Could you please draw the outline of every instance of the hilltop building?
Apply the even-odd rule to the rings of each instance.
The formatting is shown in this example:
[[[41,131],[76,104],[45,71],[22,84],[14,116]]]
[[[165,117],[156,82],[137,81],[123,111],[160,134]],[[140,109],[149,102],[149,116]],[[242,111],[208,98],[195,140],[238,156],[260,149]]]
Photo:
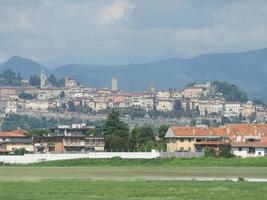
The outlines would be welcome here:
[[[117,78],[112,78],[112,85],[111,90],[114,92],[118,91],[118,82]]]

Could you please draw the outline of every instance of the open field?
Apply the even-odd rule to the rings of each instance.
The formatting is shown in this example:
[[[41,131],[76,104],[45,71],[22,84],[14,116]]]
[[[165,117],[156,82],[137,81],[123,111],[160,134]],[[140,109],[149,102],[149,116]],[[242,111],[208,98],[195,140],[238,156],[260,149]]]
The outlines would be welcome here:
[[[96,200],[113,200],[118,199],[122,200],[126,199],[133,200],[157,200],[161,199],[176,200],[205,200],[209,199],[224,200],[228,199],[235,200],[253,200],[251,199],[263,200],[267,199],[267,183],[261,183],[238,182],[224,181],[204,182],[192,181],[146,181],[142,180],[136,181],[109,181],[97,180],[99,181],[70,179],[71,180],[49,179],[39,181],[0,181],[0,199],[9,200],[20,200],[29,199],[36,200],[59,199],[72,200],[77,199],[81,200],[85,199]]]
[[[4,167],[0,168],[0,180],[35,180],[56,178],[61,179],[76,179],[107,180],[171,180],[193,178],[204,178],[202,177],[211,178],[215,178],[232,179],[240,177],[249,178],[256,178],[267,179],[267,167],[238,167],[240,168],[232,167],[156,167],[158,166],[150,167],[102,167]]]
[[[10,165],[0,167],[0,199],[11,200],[48,199],[95,199],[108,200],[119,199],[139,200],[147,199],[152,200],[165,199],[202,200],[211,199],[222,200],[226,199],[239,200],[248,200],[255,199],[260,200],[267,199],[267,169],[264,164],[266,159],[223,159],[204,158],[200,159],[159,159],[143,160],[139,161],[135,160],[124,160],[117,158],[112,159],[84,159],[46,162],[28,165]],[[244,177],[247,180],[252,179],[259,180],[263,180],[266,182],[237,182],[228,180],[236,180],[240,177]],[[243,165],[239,164],[243,161]]]
[[[46,162],[31,164],[26,166],[38,166],[42,167],[53,166],[53,167],[64,166],[74,167],[76,166],[81,167],[81,166],[85,167],[104,166],[117,166],[132,167],[148,166],[156,167],[154,166],[171,167],[267,167],[267,157],[249,158],[236,158],[238,157],[230,158],[209,158],[205,157],[199,158],[165,158],[143,159],[123,159],[116,157],[109,159],[89,159],[87,158],[68,160],[50,161]]]

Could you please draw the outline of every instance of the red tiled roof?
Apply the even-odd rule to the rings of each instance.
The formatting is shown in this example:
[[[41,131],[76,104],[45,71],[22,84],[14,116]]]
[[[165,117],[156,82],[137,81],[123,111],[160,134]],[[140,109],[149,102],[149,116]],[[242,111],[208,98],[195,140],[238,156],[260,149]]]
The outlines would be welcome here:
[[[17,129],[17,130],[10,131],[6,131],[0,132],[0,137],[25,137],[26,132],[27,133],[26,131],[21,129]]]
[[[230,145],[232,145],[232,147],[265,147],[263,148],[267,147],[267,142],[234,142]]]

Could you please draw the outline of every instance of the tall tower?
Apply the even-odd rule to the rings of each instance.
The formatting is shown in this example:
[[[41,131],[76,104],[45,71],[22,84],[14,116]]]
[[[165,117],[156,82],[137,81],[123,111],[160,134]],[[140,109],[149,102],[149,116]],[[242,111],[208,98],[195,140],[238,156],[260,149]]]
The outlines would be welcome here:
[[[42,68],[40,75],[40,88],[44,88],[46,84],[46,77],[45,72]]]
[[[117,78],[112,78],[112,85],[111,90],[115,92],[116,91],[118,91],[118,82]]]

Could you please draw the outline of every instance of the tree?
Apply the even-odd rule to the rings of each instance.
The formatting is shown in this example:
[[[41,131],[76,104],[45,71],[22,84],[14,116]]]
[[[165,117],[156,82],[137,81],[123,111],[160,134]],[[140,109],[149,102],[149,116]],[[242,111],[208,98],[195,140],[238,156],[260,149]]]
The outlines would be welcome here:
[[[53,74],[51,74],[47,79],[49,82],[50,83],[54,86],[58,86],[56,85],[58,84],[56,76]]]
[[[229,158],[233,157],[233,154],[231,152],[231,146],[230,145],[226,145],[227,146],[223,146],[221,149],[220,156],[222,157]]]
[[[40,86],[40,80],[39,76],[35,75],[34,76],[30,76],[29,83],[31,86]]]
[[[0,75],[0,84],[6,86],[6,85],[11,86],[20,86],[21,84],[21,79],[20,74],[16,75],[16,73],[9,69],[7,69],[3,71]]]
[[[164,140],[164,138],[169,128],[169,125],[163,124],[165,125],[161,125],[158,130],[158,134],[160,139]]]
[[[240,90],[240,88],[236,85],[227,83],[227,82],[214,81],[212,84],[212,85],[215,89],[215,92],[218,93],[222,93],[226,100],[227,101],[233,101],[244,102],[248,101],[248,99],[247,94]]]
[[[43,129],[34,129],[30,130],[27,134],[27,136],[35,137],[42,136],[46,136],[50,133],[49,130]]]
[[[34,99],[34,96],[32,94],[23,92],[19,95],[20,100],[21,99],[30,100],[30,99]]]
[[[65,92],[63,91],[61,91],[60,95],[59,95],[61,99],[64,99],[65,97]]]
[[[105,140],[106,148],[112,150],[120,149],[125,150],[128,148],[129,138],[129,129],[127,124],[120,120],[120,116],[119,112],[113,109],[112,109],[108,117],[103,126],[103,134],[105,138]]]
[[[205,147],[204,150],[204,156],[207,157],[217,157],[215,149],[212,147]]]
[[[68,108],[70,112],[75,112],[76,110],[76,108],[74,102],[70,101],[68,101]]]

